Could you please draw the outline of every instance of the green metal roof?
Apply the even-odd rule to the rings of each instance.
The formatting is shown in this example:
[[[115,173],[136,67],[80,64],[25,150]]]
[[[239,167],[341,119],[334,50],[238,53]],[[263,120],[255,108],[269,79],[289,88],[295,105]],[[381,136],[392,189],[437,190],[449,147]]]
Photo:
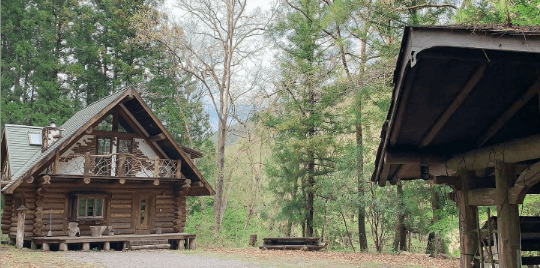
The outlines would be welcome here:
[[[30,159],[19,166],[16,171],[12,170],[11,181],[3,188],[5,189],[9,187],[23,175],[27,172],[40,161],[46,158],[50,154],[56,151],[64,142],[70,138],[89,121],[96,116],[109,105],[114,102],[117,98],[130,89],[123,89],[112,94],[87,106],[87,107],[78,112],[60,127],[63,130],[61,138],[55,142],[45,151],[41,153],[41,146],[36,146],[39,152],[35,152]],[[20,140],[26,139],[27,144],[28,142],[27,134],[17,138]],[[11,163],[11,151],[12,148],[8,145],[9,159]],[[16,156],[19,157],[28,159],[29,154]],[[6,139],[9,143],[9,138]]]
[[[7,153],[9,164],[10,172],[10,176],[14,174],[18,170],[22,167],[35,155],[41,153],[41,145],[30,145],[28,134],[30,133],[35,134],[41,134],[42,127],[29,126],[23,125],[18,125],[6,124],[5,126],[6,144],[8,149]]]

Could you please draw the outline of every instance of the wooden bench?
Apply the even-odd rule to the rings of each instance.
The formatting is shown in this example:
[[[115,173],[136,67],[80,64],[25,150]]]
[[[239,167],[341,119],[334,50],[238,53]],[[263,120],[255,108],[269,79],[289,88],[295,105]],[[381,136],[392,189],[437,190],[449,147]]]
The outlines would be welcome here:
[[[308,251],[315,250],[319,250],[326,247],[326,243],[319,243],[319,237],[286,237],[282,238],[263,238],[263,245],[259,248],[262,249],[289,250],[304,250]]]

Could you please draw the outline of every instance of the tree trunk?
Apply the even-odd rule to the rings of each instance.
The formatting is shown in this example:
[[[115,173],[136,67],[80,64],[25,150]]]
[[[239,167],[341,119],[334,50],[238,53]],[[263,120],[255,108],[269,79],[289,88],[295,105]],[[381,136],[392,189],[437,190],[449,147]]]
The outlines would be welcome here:
[[[217,174],[215,190],[216,193],[214,197],[214,215],[216,227],[216,236],[219,234],[221,225],[222,217],[223,213],[222,212],[223,189],[224,173],[225,150],[226,128],[226,123],[221,117],[219,121],[218,138],[218,145]]]
[[[363,136],[361,122],[361,95],[359,91],[356,94],[356,121],[355,125],[356,131],[357,161],[357,186],[359,203],[358,210],[358,227],[359,237],[360,251],[367,251],[368,247],[366,234],[365,217],[365,207],[363,197],[365,193],[363,178],[363,146],[362,142]]]
[[[426,254],[430,254],[433,258],[439,254],[446,254],[445,248],[444,241],[439,233],[431,232],[428,237],[428,240],[426,248]],[[432,224],[434,224],[438,221],[437,210],[440,208],[439,203],[440,197],[432,182],[430,186],[431,190],[431,203],[433,215]]]
[[[401,182],[398,182],[397,187],[397,192],[399,211],[397,216],[397,220],[395,237],[393,247],[395,252],[399,250],[402,251],[407,251],[406,242],[406,236],[407,230],[404,223],[405,215],[405,206],[403,200],[403,187]]]

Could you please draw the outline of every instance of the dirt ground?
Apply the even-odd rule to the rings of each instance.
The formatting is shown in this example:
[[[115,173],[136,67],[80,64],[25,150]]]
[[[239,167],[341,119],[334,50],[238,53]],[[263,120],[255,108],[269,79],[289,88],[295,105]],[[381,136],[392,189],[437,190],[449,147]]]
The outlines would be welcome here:
[[[403,254],[399,255],[360,253],[350,253],[331,251],[306,252],[300,251],[261,250],[256,248],[227,249],[223,248],[201,248],[191,251],[156,250],[152,251],[132,251],[122,252],[118,251],[104,252],[91,251],[87,252],[78,251],[62,252],[44,252],[25,249],[20,250],[2,245],[0,255],[2,268],[15,267],[19,268],[52,267],[154,267],[178,267],[178,264],[186,264],[190,267],[304,267],[385,267],[393,268],[402,267],[459,267],[459,261],[453,260],[446,260],[429,258],[419,254]]]

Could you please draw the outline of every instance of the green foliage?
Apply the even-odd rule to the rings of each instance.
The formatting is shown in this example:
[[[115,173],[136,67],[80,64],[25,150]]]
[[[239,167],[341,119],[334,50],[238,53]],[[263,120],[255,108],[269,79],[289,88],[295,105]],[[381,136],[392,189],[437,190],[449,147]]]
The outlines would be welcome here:
[[[508,26],[514,25],[525,26],[535,26],[540,25],[540,0],[491,0],[489,1],[471,1],[467,2],[462,9],[460,9],[455,18],[456,22],[463,24],[485,24],[489,25],[494,24],[502,24]]]

